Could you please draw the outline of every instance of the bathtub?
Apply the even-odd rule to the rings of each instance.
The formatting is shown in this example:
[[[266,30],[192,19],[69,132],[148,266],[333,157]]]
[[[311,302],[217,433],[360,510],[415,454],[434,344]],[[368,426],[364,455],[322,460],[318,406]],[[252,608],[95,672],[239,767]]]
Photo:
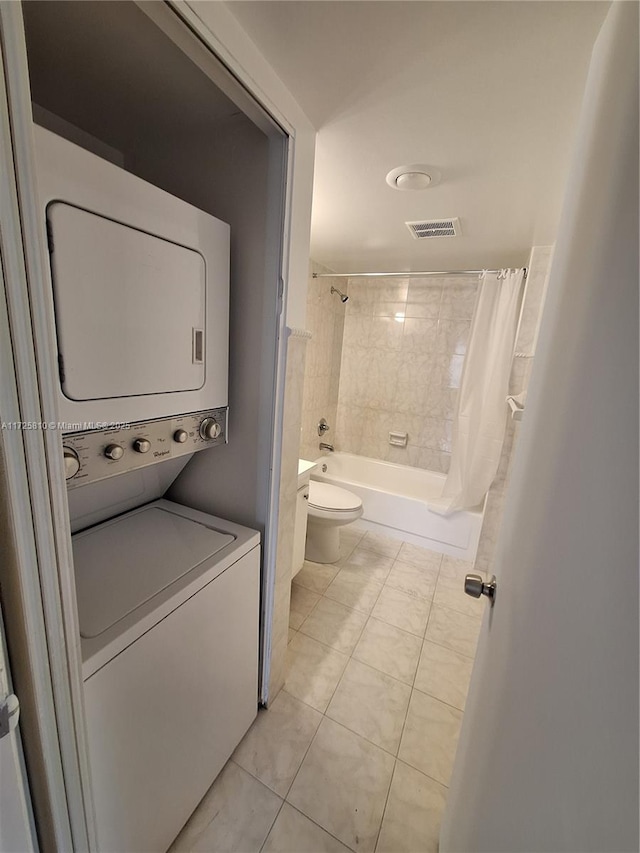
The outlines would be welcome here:
[[[471,561],[475,560],[484,514],[484,504],[470,511],[459,511],[445,517],[429,508],[429,499],[435,500],[441,496],[446,478],[444,474],[341,452],[334,452],[321,456],[317,461],[318,465],[311,478],[344,487],[361,498],[364,512],[358,524],[368,529],[379,531],[454,557]]]

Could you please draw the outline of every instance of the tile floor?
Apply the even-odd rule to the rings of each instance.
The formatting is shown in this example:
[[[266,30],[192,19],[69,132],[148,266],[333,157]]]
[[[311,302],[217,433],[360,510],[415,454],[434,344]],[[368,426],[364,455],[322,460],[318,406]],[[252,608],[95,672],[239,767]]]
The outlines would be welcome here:
[[[440,821],[452,767],[483,608],[483,604],[464,595],[461,580],[472,565],[351,525],[341,531],[341,559],[335,566],[306,563],[292,585],[288,675],[284,689],[257,719],[171,849],[173,853],[192,851],[228,853],[425,853],[437,850]]]

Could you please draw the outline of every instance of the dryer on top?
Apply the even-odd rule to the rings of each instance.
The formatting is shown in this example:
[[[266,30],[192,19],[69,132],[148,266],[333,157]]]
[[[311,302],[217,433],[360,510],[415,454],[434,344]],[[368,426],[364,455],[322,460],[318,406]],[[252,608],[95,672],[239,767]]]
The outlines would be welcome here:
[[[64,433],[115,423],[141,421],[228,406],[229,225],[52,133],[36,126],[34,130],[41,211],[46,223],[50,256],[51,294],[58,352],[59,378],[58,407]]]

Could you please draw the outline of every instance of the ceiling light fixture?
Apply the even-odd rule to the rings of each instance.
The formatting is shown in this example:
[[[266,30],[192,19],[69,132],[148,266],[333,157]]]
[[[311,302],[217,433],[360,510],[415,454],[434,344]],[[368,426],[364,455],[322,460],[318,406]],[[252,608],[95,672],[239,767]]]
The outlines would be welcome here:
[[[412,164],[398,167],[392,170],[387,174],[386,179],[387,184],[395,189],[406,191],[411,190],[423,190],[435,186],[440,180],[440,172],[434,167],[424,164]]]

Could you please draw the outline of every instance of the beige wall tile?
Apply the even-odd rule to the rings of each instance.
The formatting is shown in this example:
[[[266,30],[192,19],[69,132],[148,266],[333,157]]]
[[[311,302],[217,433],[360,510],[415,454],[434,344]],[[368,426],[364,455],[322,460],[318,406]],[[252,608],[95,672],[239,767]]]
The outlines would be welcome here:
[[[350,298],[344,332],[338,406],[337,447],[362,455],[440,471],[448,470],[448,456],[418,453],[416,448],[427,447],[438,454],[450,452],[451,430],[448,422],[452,418],[471,316],[477,289],[477,278],[429,278],[420,279],[350,279],[348,285]],[[431,421],[428,439],[424,434],[412,442],[413,452],[400,453],[388,443],[388,431],[410,431],[401,425],[403,415]],[[360,410],[366,411],[364,428],[359,424]],[[421,427],[411,426],[414,438],[423,431]]]

